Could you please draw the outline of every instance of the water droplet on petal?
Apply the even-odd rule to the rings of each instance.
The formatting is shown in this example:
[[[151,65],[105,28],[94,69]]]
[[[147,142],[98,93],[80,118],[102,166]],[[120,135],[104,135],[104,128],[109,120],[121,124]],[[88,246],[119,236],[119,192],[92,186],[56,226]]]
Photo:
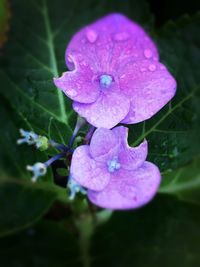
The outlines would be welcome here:
[[[125,79],[126,78],[126,74],[124,74],[120,76],[120,79]]]
[[[149,70],[153,72],[154,71],[156,70],[156,65],[152,64],[150,65],[149,66]]]
[[[130,199],[134,199],[136,202],[137,198],[137,191],[135,187],[131,185],[124,185],[123,187],[123,191],[121,192],[121,196],[122,195],[127,198]]]
[[[71,89],[72,90],[68,90],[67,93],[70,97],[74,97],[77,96],[77,92],[75,90]]]
[[[140,69],[141,72],[145,72],[146,70],[146,68],[142,67]]]
[[[160,66],[160,70],[164,70],[165,68],[165,66],[161,65]]]
[[[91,164],[91,168],[94,169],[96,168],[96,166],[95,162],[92,161]]]
[[[130,119],[131,122],[133,120],[134,122],[135,118],[134,116],[131,116]]]
[[[150,105],[153,101],[153,99],[150,99],[147,101]]]
[[[148,59],[150,59],[152,56],[152,51],[149,49],[145,49],[144,52],[144,56]]]
[[[98,34],[97,32],[91,29],[89,30],[87,30],[86,35],[87,38],[89,42],[93,43],[97,40]]]
[[[68,62],[73,63],[73,61],[70,55],[67,55],[67,58]]]
[[[129,38],[129,34],[126,32],[119,32],[121,33],[116,33],[114,36],[114,40],[119,41],[124,41],[128,39]]]

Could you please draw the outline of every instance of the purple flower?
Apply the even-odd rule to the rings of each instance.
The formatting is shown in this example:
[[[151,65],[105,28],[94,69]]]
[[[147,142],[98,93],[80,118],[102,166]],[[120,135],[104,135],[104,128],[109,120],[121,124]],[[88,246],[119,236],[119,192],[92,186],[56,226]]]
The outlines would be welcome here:
[[[128,128],[120,126],[111,130],[103,128],[100,128],[95,131],[91,140],[90,145],[83,145],[77,148],[73,153],[70,172],[73,179],[82,186],[88,188],[88,196],[91,202],[101,207],[111,209],[130,209],[137,208],[149,202],[155,194],[159,186],[161,177],[158,168],[152,163],[145,161],[148,150],[146,141],[145,141],[137,147],[132,148],[128,146],[127,140],[128,134]]]
[[[73,107],[81,116],[86,118],[88,122],[96,127],[112,128],[120,122],[128,124],[141,122],[151,117],[157,112],[174,96],[176,88],[176,83],[174,79],[163,64],[159,63],[159,57],[157,49],[154,43],[141,27],[124,16],[120,14],[111,14],[82,29],[73,37],[67,48],[65,57],[67,66],[70,71],[65,72],[60,78],[55,78],[54,82],[57,87],[63,90],[66,95],[73,100]]]

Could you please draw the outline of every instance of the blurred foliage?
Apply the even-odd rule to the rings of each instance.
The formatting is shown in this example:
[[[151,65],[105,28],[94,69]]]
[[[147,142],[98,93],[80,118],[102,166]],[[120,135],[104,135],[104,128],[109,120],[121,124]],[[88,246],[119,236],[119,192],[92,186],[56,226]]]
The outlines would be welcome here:
[[[0,237],[0,255],[2,267],[29,267],[80,266],[80,258],[76,240],[77,234],[72,225],[70,213],[60,222],[47,222],[42,220],[45,214],[52,214],[52,203],[61,202],[67,206],[66,190],[53,184],[51,171],[35,185],[30,182],[30,176],[25,169],[25,165],[40,161],[45,161],[50,156],[51,152],[40,152],[31,147],[15,145],[19,135],[18,129],[23,128],[31,130],[65,144],[69,141],[75,122],[76,116],[71,108],[71,102],[54,87],[52,78],[61,74],[66,69],[64,61],[65,48],[71,37],[80,27],[110,12],[122,12],[142,25],[152,36],[159,48],[161,59],[177,79],[178,87],[176,96],[169,104],[150,120],[130,127],[130,144],[136,145],[146,138],[149,143],[149,160],[158,165],[163,174],[163,181],[159,192],[165,196],[159,196],[146,207],[136,211],[115,213],[107,224],[99,228],[92,241],[91,254],[92,266],[150,266],[170,266],[197,267],[200,263],[198,249],[200,241],[200,219],[199,215],[200,193],[200,164],[199,160],[200,150],[199,140],[200,122],[199,94],[200,90],[200,37],[199,33],[200,23],[200,14],[182,16],[179,20],[167,22],[163,27],[155,28],[153,20],[160,21],[149,10],[147,2],[140,0],[118,0],[86,1],[16,0],[11,5],[12,19],[8,42],[3,49],[0,74],[1,85],[0,92],[0,112],[1,116],[0,139],[0,209]],[[9,17],[5,8],[0,8],[0,37],[2,32],[2,21]],[[172,17],[179,4],[175,0]],[[25,228],[29,228],[10,237],[4,237],[15,233]],[[4,7],[5,1],[1,0],[0,7]]]
[[[172,194],[176,195],[179,199],[184,201],[189,202],[200,205],[199,189],[200,187],[200,157],[198,157],[193,159],[190,163],[183,167],[171,172],[170,172],[164,176],[162,187],[161,185],[159,192],[161,193]]]
[[[78,248],[76,240],[72,236],[67,230],[65,225],[53,222],[43,222],[33,228],[31,228],[13,237],[3,238],[0,240],[1,250],[0,254],[1,258],[1,267],[28,267],[26,266],[33,267],[53,266],[65,267],[63,266],[72,267],[76,267],[80,266],[80,257],[78,254]]]
[[[7,34],[9,27],[10,16],[11,16],[9,4],[8,0],[0,0],[0,48],[2,48],[7,38]]]
[[[156,197],[151,204],[139,210],[128,212],[119,212],[115,213],[110,221],[106,224],[99,228],[93,240],[92,255],[93,262],[92,266],[98,267],[103,266],[107,267],[112,266],[119,267],[123,266],[130,267],[135,266],[140,267],[153,266],[172,267],[178,266],[187,267],[195,267],[199,266],[200,258],[199,250],[200,234],[200,218],[199,207],[182,203],[173,198]]]

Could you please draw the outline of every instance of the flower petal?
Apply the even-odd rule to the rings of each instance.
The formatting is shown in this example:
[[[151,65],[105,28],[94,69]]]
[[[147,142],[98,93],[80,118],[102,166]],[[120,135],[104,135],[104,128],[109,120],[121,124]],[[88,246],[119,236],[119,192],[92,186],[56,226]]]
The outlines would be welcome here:
[[[115,134],[121,141],[120,149],[118,155],[118,159],[122,168],[129,170],[133,170],[136,169],[142,165],[146,159],[148,151],[148,145],[146,140],[137,147],[130,147],[128,144],[128,129],[127,127],[119,126],[120,127],[116,127],[112,130]]]
[[[73,107],[76,112],[80,114],[80,116],[84,117],[89,123],[98,128],[102,127],[105,128],[111,128],[118,124],[121,120],[123,120],[129,111],[129,99],[120,93],[115,93],[111,91],[107,93],[101,92],[99,97],[96,102],[95,102],[91,104],[83,104],[76,102],[73,103]]]
[[[90,146],[85,145],[78,147],[74,152],[72,158],[70,173],[73,179],[77,182],[82,186],[96,191],[102,190],[108,184],[110,177],[110,175],[106,167],[106,165],[96,161],[90,157],[89,148],[89,147]]]
[[[141,167],[134,171],[129,171],[121,169],[113,174],[109,183],[102,191],[97,192],[90,190],[88,192],[88,196],[91,202],[100,207],[114,210],[117,209],[121,210],[138,208],[148,203],[155,195],[158,189],[160,182],[161,177],[158,169],[153,163],[145,162]]]
[[[94,78],[94,74],[91,66],[83,59],[78,65],[76,61],[74,56],[73,61],[74,59],[75,69],[71,71],[64,72],[60,78],[54,78],[54,84],[60,89],[70,98],[73,100],[83,103],[92,103],[98,98],[100,90],[99,89],[99,84]]]
[[[149,58],[153,58],[158,61],[158,54],[156,46],[145,31],[137,24],[130,20],[122,14],[114,13],[115,14],[110,14],[83,28],[76,34],[73,37],[67,48],[65,57],[67,66],[71,69],[73,68],[70,58],[71,53],[79,53],[86,56],[96,68],[102,71],[107,71],[118,68],[118,67],[123,65],[132,58],[134,61]]]
[[[105,162],[110,159],[111,159],[118,154],[118,151],[120,143],[118,139],[112,131],[112,130],[107,129],[103,128],[100,128],[96,130],[93,135],[90,144],[90,153],[93,158],[97,161]]]
[[[130,98],[131,104],[130,110],[128,114],[124,120],[122,120],[122,123],[137,123],[145,120],[151,117],[161,109],[165,105],[171,100],[175,93],[176,89],[176,82],[174,79],[165,67],[165,66],[158,62],[147,60],[139,62],[133,62],[126,65],[121,72],[120,87],[123,93]]]

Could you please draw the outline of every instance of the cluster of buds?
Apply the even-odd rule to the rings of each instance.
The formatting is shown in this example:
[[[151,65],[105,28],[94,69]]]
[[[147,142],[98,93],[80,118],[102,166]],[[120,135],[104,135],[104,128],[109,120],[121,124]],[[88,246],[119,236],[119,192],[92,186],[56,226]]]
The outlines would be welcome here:
[[[25,143],[29,145],[35,145],[36,148],[42,151],[47,150],[49,145],[47,137],[39,135],[31,131],[26,131],[22,129],[20,129],[20,133],[22,137],[23,138],[21,138],[17,140],[17,144],[19,144],[20,145]]]

